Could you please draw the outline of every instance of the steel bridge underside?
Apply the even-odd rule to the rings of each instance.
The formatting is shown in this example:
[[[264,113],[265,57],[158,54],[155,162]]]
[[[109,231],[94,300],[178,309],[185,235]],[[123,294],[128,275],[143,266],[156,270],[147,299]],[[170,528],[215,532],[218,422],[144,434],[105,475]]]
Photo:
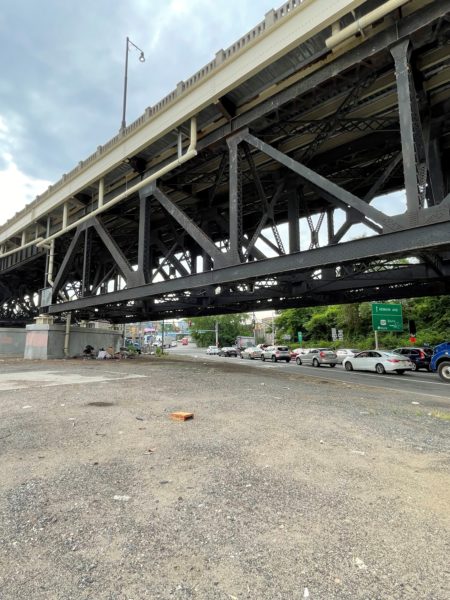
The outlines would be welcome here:
[[[450,5],[447,1],[430,3],[341,53],[331,55],[319,36],[288,54],[198,114],[198,156],[146,186],[125,201],[58,238],[55,243],[54,274],[48,302],[36,303],[36,292],[48,286],[49,249],[30,247],[8,258],[0,258],[0,323],[23,325],[43,311],[62,319],[68,311],[77,319],[108,319],[112,322],[139,321],[328,304],[447,294],[450,289]],[[111,197],[144,178],[176,153],[177,136],[172,134],[145,149],[107,175],[104,186]],[[75,196],[73,218],[86,215],[96,207],[94,185]],[[377,196],[405,190],[394,197],[388,212],[375,207]],[[58,224],[54,217],[45,223],[49,235]],[[282,82],[277,91],[270,90],[270,81]]]

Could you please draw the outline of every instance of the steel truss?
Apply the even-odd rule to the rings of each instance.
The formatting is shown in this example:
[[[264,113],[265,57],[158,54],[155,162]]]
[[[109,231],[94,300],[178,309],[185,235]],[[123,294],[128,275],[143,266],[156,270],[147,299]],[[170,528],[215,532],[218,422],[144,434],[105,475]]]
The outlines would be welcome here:
[[[446,115],[450,104],[449,82],[441,86],[435,96],[426,90],[426,80],[435,74],[421,71],[424,54],[439,45],[440,52],[445,50],[450,27],[443,17],[450,8],[450,2],[432,3],[401,21],[249,110],[230,113],[228,123],[200,137],[197,158],[141,189],[130,202],[84,222],[71,234],[56,240],[55,265],[50,301],[40,309],[58,317],[69,311],[80,318],[104,318],[117,322],[370,300],[441,294],[450,292],[450,121]],[[39,312],[36,291],[48,285],[44,277],[50,254],[35,249],[1,262],[0,292],[3,303],[0,322],[18,324],[32,320]],[[373,205],[376,196],[405,188],[406,207],[390,215]],[[361,227],[371,236],[343,242],[354,225]],[[302,218],[307,225],[306,233],[299,225]],[[136,178],[144,176],[143,164]]]

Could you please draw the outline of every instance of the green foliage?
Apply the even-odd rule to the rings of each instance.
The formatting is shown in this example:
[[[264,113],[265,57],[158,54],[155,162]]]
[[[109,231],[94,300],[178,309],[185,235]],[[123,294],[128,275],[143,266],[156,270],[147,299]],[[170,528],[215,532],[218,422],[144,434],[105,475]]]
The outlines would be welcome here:
[[[229,346],[233,345],[237,336],[246,336],[253,335],[253,327],[249,320],[249,314],[234,314],[230,315],[223,315],[192,318],[191,335],[198,347],[206,347],[210,345],[215,345],[216,339],[215,333],[216,321],[218,324],[219,342],[219,346]],[[199,333],[199,330],[206,330],[205,333]]]
[[[279,313],[275,320],[276,337],[279,339],[284,335],[290,335],[291,339],[297,339],[297,332],[306,330],[305,329],[303,324],[309,320],[315,309],[311,308],[300,308],[296,309],[287,309]],[[267,329],[268,334],[272,332],[270,325]]]
[[[276,335],[279,340],[284,334],[290,335],[292,340],[296,340],[298,330],[303,332],[303,346],[322,346],[366,348],[374,347],[375,341],[371,318],[371,302],[307,308],[289,309],[280,312],[275,319]],[[400,333],[391,332],[378,334],[380,348],[392,349],[399,346],[410,345],[408,329],[408,319],[415,320],[417,332],[415,345],[421,346],[426,344],[433,345],[446,340],[450,340],[450,297],[446,296],[428,297],[403,301],[404,332]],[[344,330],[344,341],[331,341],[331,331],[333,327]],[[295,342],[290,345],[296,348],[299,343]]]

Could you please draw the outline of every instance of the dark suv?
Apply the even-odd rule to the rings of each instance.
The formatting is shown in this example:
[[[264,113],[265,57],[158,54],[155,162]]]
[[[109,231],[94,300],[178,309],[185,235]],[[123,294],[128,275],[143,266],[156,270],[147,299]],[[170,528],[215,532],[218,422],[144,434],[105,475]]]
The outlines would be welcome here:
[[[430,371],[430,362],[433,351],[431,348],[418,348],[405,347],[399,348],[393,350],[394,353],[400,354],[408,357],[413,364],[413,371],[416,371],[422,368],[423,369]]]

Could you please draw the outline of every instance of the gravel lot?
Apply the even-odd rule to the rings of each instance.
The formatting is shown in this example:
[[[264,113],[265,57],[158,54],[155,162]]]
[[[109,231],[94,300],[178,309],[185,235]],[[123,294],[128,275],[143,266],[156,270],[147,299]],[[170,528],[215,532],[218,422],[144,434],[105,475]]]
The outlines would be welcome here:
[[[0,600],[10,600],[273,599],[348,600],[447,600],[450,596],[450,495],[449,456],[450,400],[447,410],[433,405],[433,399],[401,393],[387,396],[379,389],[309,378],[305,375],[258,370],[230,363],[214,365],[188,359],[154,357],[123,361],[2,361],[0,387]],[[196,418],[186,422],[173,422],[168,415],[175,410],[193,411]]]

